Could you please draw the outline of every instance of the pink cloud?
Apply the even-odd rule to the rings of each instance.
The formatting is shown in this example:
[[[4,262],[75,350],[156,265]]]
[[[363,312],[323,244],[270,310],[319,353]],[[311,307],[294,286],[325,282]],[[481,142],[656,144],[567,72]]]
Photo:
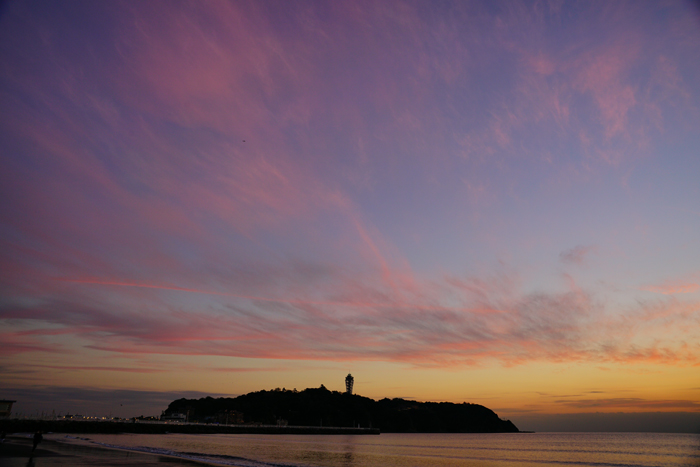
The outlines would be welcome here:
[[[61,352],[59,346],[32,341],[29,341],[24,337],[20,339],[14,337],[8,333],[3,333],[0,337],[0,341],[2,345],[0,348],[0,353],[6,356],[12,356],[29,352]]]
[[[694,275],[689,278],[681,279],[667,280],[659,284],[653,285],[642,286],[640,290],[644,290],[665,295],[684,294],[697,292],[700,288],[700,284],[692,279],[696,276]]]
[[[278,367],[262,368],[253,368],[243,367],[245,368],[237,367],[218,367],[211,370],[226,373],[238,373],[261,372],[277,372],[287,370],[287,368]]]
[[[638,56],[638,42],[631,41],[617,45],[612,48],[600,50],[583,56],[574,64],[576,77],[573,85],[581,91],[591,93],[598,107],[604,128],[604,135],[608,139],[618,135],[626,136],[629,132],[628,127],[629,123],[628,114],[637,103],[633,86],[627,84],[629,70]]]
[[[40,323],[45,324],[44,320],[48,314],[36,313],[32,311],[25,313],[21,310],[17,314],[0,309],[0,320],[3,320],[5,324],[3,332],[0,332],[0,353],[9,357],[29,353],[48,353],[67,354],[69,351],[62,345],[45,338],[62,334],[73,336],[80,331],[75,327],[68,329],[58,329],[52,328],[24,330],[13,327],[20,319],[26,322]]]
[[[147,368],[129,367],[95,366],[76,366],[54,365],[43,365],[31,364],[26,367],[31,368],[47,369],[69,371],[87,371],[91,372],[96,371],[121,372],[132,373],[160,373],[167,370],[160,368]]]

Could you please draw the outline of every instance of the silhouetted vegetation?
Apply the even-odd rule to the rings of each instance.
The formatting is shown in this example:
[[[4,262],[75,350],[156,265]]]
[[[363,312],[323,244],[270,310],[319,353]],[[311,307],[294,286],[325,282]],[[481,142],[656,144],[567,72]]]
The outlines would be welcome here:
[[[166,410],[165,414],[178,413],[188,414],[189,421],[221,423],[235,423],[276,425],[354,427],[360,426],[378,428],[383,432],[450,432],[454,433],[503,432],[519,432],[511,421],[502,420],[491,410],[481,405],[465,403],[459,404],[444,402],[419,402],[401,399],[384,399],[377,401],[366,397],[329,390],[322,386],[301,391],[281,389],[254,392],[234,398],[223,398],[181,399],[173,401]]]

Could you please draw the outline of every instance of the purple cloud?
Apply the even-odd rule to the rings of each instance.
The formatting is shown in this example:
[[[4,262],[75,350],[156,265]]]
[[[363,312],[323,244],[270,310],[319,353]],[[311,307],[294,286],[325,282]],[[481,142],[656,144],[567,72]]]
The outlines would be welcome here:
[[[578,245],[560,253],[560,259],[563,263],[568,264],[583,265],[586,261],[586,257],[598,250],[595,246],[588,246]]]

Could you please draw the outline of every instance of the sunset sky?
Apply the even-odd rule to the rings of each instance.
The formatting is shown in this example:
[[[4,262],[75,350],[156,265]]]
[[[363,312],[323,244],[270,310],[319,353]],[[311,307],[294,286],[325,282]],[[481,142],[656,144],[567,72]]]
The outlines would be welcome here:
[[[574,2],[206,1],[86,1],[9,1],[0,10],[0,396],[18,401],[14,412],[77,411],[126,416],[160,414],[170,400],[182,396],[235,395],[262,389],[319,387],[342,391],[346,373],[354,374],[356,393],[369,397],[481,403],[526,430],[535,418],[558,414],[606,412],[700,413],[700,7],[689,1]]]

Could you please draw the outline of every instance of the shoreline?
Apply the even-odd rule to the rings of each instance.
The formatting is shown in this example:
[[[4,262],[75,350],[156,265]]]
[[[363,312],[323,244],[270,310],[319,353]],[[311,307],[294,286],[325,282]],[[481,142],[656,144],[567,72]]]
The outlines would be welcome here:
[[[65,433],[45,433],[44,439],[32,454],[32,438],[29,432],[21,433],[17,432],[8,436],[4,443],[0,444],[0,464],[4,467],[53,467],[66,466],[85,467],[99,465],[110,467],[129,467],[133,466],[150,467],[165,467],[165,464],[173,466],[192,467],[210,466],[214,467],[244,465],[248,466],[259,465],[268,465],[261,461],[239,457],[213,454],[213,458],[222,457],[221,462],[211,459],[195,457],[194,453],[150,450],[146,448],[133,447],[105,444],[83,437],[72,436]]]
[[[7,467],[56,467],[68,465],[79,467],[96,465],[125,467],[129,466],[160,467],[164,464],[188,467],[214,466],[219,465],[203,460],[190,459],[178,456],[105,446],[73,443],[49,439],[41,442],[35,452],[31,456],[32,440],[28,438],[9,436],[4,443],[0,444],[0,464]]]

